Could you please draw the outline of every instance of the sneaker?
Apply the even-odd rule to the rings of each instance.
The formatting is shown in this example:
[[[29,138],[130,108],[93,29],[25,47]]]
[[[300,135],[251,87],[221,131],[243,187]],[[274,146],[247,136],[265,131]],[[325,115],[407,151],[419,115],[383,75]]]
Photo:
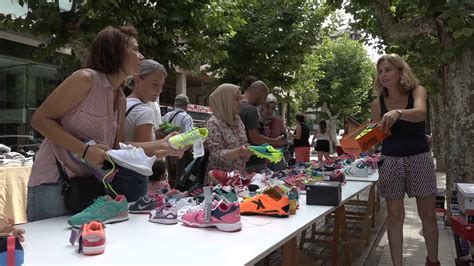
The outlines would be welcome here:
[[[172,190],[167,192],[165,196],[166,202],[171,204],[174,205],[181,199],[186,197],[186,194],[179,191],[180,190],[173,189]]]
[[[364,159],[357,159],[354,163],[344,171],[346,175],[356,177],[368,177],[368,176],[372,171],[371,167],[370,166],[366,164]]]
[[[171,146],[176,149],[184,148],[186,146],[193,145],[196,140],[199,139],[205,140],[207,138],[208,134],[208,129],[206,128],[193,128],[193,129],[185,133],[173,136],[168,140]]]
[[[249,185],[248,184],[248,188],[250,192],[254,192],[258,190],[258,189],[262,189],[266,186],[267,186],[268,179],[266,175],[262,174],[255,174],[252,178]]]
[[[198,205],[197,201],[192,197],[187,197],[180,199],[175,205],[176,209],[178,212],[178,217],[179,215],[180,210],[186,207],[193,207]]]
[[[135,202],[129,206],[129,211],[130,213],[141,214],[147,214],[157,207],[157,202],[154,198],[147,195],[141,197]]]
[[[229,186],[216,186],[215,188],[214,186],[213,192],[223,197],[229,202],[238,202],[238,198],[236,190],[233,187]]]
[[[208,173],[211,182],[215,185],[219,184],[226,185],[234,185],[241,184],[241,174],[240,172],[236,170],[228,172],[220,170],[210,170]]]
[[[345,182],[345,172],[338,169],[336,170],[335,170],[331,173],[330,173],[329,177],[329,181],[335,181],[343,183]]]
[[[283,184],[278,186],[274,186],[273,189],[274,189],[283,196],[288,196],[288,197],[290,204],[290,215],[292,215],[296,214],[296,211],[299,207],[299,193],[298,188],[297,188],[293,186],[289,186],[285,183]],[[273,192],[268,192],[268,190],[263,193],[271,194]]]
[[[110,223],[123,221],[128,220],[128,204],[126,198],[122,195],[117,195],[114,200],[110,196],[106,195],[97,198],[93,204],[81,212],[76,214],[68,219],[68,222],[71,226],[79,228],[84,224],[88,223],[94,220],[100,221],[104,223]]]
[[[245,198],[249,197],[250,196],[250,192],[247,186],[236,186],[234,187],[237,193],[238,197]]]
[[[144,150],[140,147],[135,147],[129,144],[120,143],[120,149],[116,150],[108,150],[106,153],[114,160],[116,164],[145,176],[150,176],[153,174],[152,167],[156,159],[156,156],[149,157],[145,154]]]
[[[259,194],[240,203],[240,210],[242,215],[253,215],[258,214],[277,217],[288,217],[290,214],[289,210],[291,205],[287,196],[283,196],[279,193],[268,192],[270,193]]]
[[[96,221],[92,221],[92,222],[85,224],[82,229],[81,236],[81,240],[80,238],[81,243],[82,251],[84,255],[96,255],[104,253],[105,249],[106,241],[104,226],[101,222]]]
[[[189,211],[183,215],[182,220],[183,224],[192,227],[216,227],[219,231],[230,232],[241,230],[242,226],[241,222],[240,213],[239,203],[227,203],[223,201],[214,201],[212,206],[204,204],[203,203],[202,208],[193,211]],[[206,208],[211,208],[210,213],[210,217],[206,222]]]
[[[276,163],[282,160],[283,156],[282,152],[276,149],[270,145],[268,144],[265,144],[257,146],[252,145],[248,148],[259,158],[267,159],[271,161],[272,163]]]
[[[165,123],[160,124],[159,129],[162,134],[167,135],[173,132],[179,132],[180,130],[180,126],[178,126],[172,123],[167,122],[163,122]]]
[[[149,221],[151,222],[170,225],[173,224],[177,224],[178,220],[176,207],[168,203],[160,208],[159,208],[152,210],[149,216]]]
[[[24,261],[24,251],[19,239],[11,235],[4,236],[0,236],[0,265],[23,265]]]

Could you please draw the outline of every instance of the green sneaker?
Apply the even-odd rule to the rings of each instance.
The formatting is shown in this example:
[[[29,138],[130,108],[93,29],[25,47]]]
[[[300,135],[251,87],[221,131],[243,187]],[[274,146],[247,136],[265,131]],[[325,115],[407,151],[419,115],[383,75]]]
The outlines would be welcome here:
[[[276,163],[282,160],[283,156],[282,152],[276,149],[270,145],[268,144],[261,144],[263,145],[256,146],[252,145],[248,147],[258,158],[262,158],[270,160],[272,163]]]
[[[193,128],[193,129],[185,133],[180,134],[174,136],[169,139],[169,143],[170,143],[172,147],[176,149],[183,148],[186,146],[193,145],[193,144],[196,140],[200,138],[203,140],[207,139],[208,133],[208,129],[206,128]]]
[[[88,223],[94,220],[100,221],[104,223],[110,223],[123,221],[128,220],[128,203],[126,199],[123,195],[117,195],[113,200],[110,196],[106,195],[97,198],[94,203],[87,208],[81,212],[76,214],[68,219],[69,224],[74,227],[80,227],[84,224]]]
[[[178,132],[180,131],[180,127],[171,123],[165,122],[159,126],[159,130],[165,135],[167,135],[173,132]]]

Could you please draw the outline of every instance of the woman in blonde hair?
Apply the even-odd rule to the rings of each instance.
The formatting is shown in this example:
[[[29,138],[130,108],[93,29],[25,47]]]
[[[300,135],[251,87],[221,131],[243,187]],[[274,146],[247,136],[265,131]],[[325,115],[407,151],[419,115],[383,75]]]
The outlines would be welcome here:
[[[375,88],[379,97],[374,100],[371,107],[373,120],[379,121],[383,131],[391,131],[391,135],[382,142],[382,156],[379,165],[380,179],[378,183],[381,195],[386,199],[388,214],[388,220],[387,229],[391,254],[393,265],[402,265],[404,209],[404,198],[406,193],[409,197],[416,197],[418,212],[421,219],[427,251],[426,265],[440,265],[438,258],[438,231],[435,212],[435,196],[437,192],[436,178],[433,161],[430,153],[425,131],[426,103],[427,92],[425,88],[419,85],[418,81],[407,63],[399,56],[395,54],[389,54],[381,57],[377,62],[377,78],[375,82]]]

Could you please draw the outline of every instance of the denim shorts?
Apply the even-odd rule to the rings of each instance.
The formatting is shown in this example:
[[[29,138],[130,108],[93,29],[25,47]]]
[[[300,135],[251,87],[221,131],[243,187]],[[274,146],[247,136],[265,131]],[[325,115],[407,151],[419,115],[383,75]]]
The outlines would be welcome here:
[[[71,212],[66,209],[64,202],[64,198],[61,192],[63,187],[61,183],[55,183],[53,184],[44,184],[37,186],[28,188],[27,205],[27,216],[28,222],[31,222],[51,218],[70,214]]]
[[[120,194],[125,196],[128,202],[132,202],[143,196],[147,194],[148,182],[148,177],[137,173],[131,170],[124,168],[119,168],[119,169],[114,178],[111,184],[116,193]],[[107,193],[113,197],[113,192],[108,190]]]

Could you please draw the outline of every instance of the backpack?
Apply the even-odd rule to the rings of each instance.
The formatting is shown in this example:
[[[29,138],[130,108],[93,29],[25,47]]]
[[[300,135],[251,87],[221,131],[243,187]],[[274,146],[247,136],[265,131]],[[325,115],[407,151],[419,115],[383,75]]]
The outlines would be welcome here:
[[[176,189],[183,191],[188,191],[189,189],[197,184],[204,184],[204,180],[206,175],[205,171],[206,171],[207,162],[209,157],[209,151],[205,149],[205,154],[201,157],[196,158],[185,168],[185,172],[182,177],[177,180]]]

